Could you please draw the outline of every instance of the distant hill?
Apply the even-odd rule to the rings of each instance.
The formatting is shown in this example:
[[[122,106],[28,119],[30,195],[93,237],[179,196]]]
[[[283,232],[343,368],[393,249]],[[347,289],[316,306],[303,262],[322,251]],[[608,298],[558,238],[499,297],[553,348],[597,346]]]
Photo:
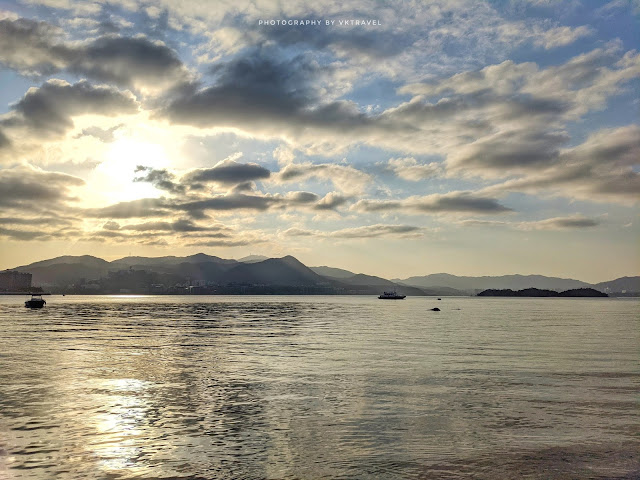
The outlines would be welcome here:
[[[326,279],[311,270],[292,256],[287,256],[280,258],[273,258],[254,263],[241,263],[224,273],[226,282],[274,285],[315,285],[325,283]]]
[[[184,257],[171,256],[155,257],[129,256],[109,262],[91,255],[75,256],[62,256],[14,268],[19,271],[32,273],[34,286],[57,286],[59,291],[74,285],[77,291],[78,286],[90,283],[101,291],[113,291],[120,284],[127,283],[138,288],[146,282],[152,292],[151,284],[198,286],[252,285],[297,287],[289,290],[263,289],[264,292],[274,293],[278,291],[295,292],[309,291],[307,286],[316,286],[314,292],[323,293],[375,294],[385,290],[396,290],[407,295],[428,295],[441,296],[474,294],[487,289],[504,289],[519,290],[533,288],[558,292],[583,288],[592,288],[609,293],[630,292],[640,292],[640,277],[624,277],[592,286],[582,281],[535,275],[511,275],[491,277],[460,277],[444,273],[410,278],[400,281],[362,274],[355,274],[345,269],[323,266],[310,268],[291,256],[279,258],[266,258],[256,255],[245,257],[239,261],[200,253]]]
[[[633,277],[622,277],[615,280],[599,283],[592,286],[596,289],[605,292],[640,292],[640,276],[635,276]]]
[[[494,289],[489,289],[479,293],[477,296],[510,297],[607,297],[608,295],[594,289],[588,288],[572,289],[561,292],[557,292],[552,290],[548,290],[533,288],[529,288],[521,290],[515,291],[509,289],[502,289],[498,290]]]
[[[98,279],[106,275],[109,270],[107,261],[107,266],[97,266],[80,263],[62,263],[40,266],[30,267],[20,267],[15,270],[32,274],[32,286],[53,285],[64,285],[72,283],[77,283],[79,279],[91,280]]]
[[[22,269],[27,268],[47,267],[52,265],[61,264],[80,264],[87,267],[93,267],[100,268],[109,266],[109,262],[100,258],[89,255],[85,255],[81,256],[61,256],[46,260],[40,261],[24,266],[17,267],[11,270],[18,270],[22,271]]]
[[[440,286],[452,288],[472,293],[479,290],[494,289],[522,289],[531,288],[546,289],[560,291],[577,288],[590,287],[591,285],[578,280],[553,277],[548,277],[540,275],[521,275],[485,276],[480,277],[458,276],[442,273],[423,276],[409,277],[409,278],[397,281],[404,284],[427,288]]]
[[[328,277],[337,278],[341,278],[339,279],[351,277],[355,275],[355,273],[350,271],[338,268],[323,266],[317,267],[310,267],[314,272],[320,275]]]

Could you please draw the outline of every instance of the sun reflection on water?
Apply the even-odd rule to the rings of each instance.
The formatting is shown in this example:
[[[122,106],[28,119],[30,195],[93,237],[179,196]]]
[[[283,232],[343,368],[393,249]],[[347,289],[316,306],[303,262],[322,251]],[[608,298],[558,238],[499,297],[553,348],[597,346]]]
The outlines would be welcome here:
[[[145,468],[144,463],[140,457],[148,437],[145,432],[146,418],[149,407],[145,398],[151,383],[129,378],[101,380],[96,389],[102,393],[94,393],[96,405],[104,405],[96,414],[93,420],[96,432],[96,441],[90,442],[87,447],[98,461],[101,469],[109,471],[134,468],[139,471]]]

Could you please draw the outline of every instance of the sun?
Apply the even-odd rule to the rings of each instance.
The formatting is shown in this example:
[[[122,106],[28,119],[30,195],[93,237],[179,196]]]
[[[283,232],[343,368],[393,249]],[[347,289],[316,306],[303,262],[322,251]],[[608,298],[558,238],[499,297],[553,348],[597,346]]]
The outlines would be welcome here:
[[[118,138],[106,151],[104,155],[104,161],[97,167],[95,171],[100,188],[111,200],[120,201],[128,201],[143,198],[159,197],[163,193],[147,182],[135,182],[136,175],[135,170],[138,165],[159,169],[168,167],[170,163],[164,147],[160,144],[142,141],[131,138]]]

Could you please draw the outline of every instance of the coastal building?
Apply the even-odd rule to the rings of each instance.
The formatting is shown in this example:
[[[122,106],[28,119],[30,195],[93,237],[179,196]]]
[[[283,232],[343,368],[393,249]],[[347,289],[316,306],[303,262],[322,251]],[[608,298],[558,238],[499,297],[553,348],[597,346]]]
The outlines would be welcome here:
[[[31,288],[32,278],[32,273],[25,273],[7,270],[0,272],[0,291],[19,291],[28,290]]]

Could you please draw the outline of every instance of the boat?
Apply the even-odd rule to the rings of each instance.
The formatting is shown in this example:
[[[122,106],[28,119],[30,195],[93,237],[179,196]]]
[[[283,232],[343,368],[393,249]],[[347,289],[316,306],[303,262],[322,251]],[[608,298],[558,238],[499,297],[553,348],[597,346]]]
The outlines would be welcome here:
[[[46,306],[46,302],[44,299],[43,300],[41,295],[37,294],[32,294],[31,300],[25,301],[25,307],[30,308],[42,308],[45,304]]]
[[[395,290],[393,291],[386,291],[377,298],[382,299],[403,299],[407,296],[403,295],[398,295]]]

